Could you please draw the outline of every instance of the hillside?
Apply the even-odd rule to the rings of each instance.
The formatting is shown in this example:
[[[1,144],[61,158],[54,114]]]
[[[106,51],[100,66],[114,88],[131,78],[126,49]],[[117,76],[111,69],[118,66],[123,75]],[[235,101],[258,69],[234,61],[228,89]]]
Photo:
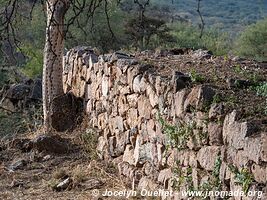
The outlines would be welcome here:
[[[201,3],[201,12],[204,18],[205,22],[209,27],[213,26],[230,32],[232,33],[242,31],[245,26],[254,23],[258,20],[262,19],[267,16],[267,1],[263,0],[241,0],[237,1],[227,0],[216,1],[210,0],[202,0]],[[198,13],[197,12],[197,2],[194,0],[173,0],[173,5],[171,0],[167,1],[161,0],[152,0],[153,4],[164,6],[168,6],[173,14],[177,14],[189,20],[193,23],[196,24],[200,22]]]

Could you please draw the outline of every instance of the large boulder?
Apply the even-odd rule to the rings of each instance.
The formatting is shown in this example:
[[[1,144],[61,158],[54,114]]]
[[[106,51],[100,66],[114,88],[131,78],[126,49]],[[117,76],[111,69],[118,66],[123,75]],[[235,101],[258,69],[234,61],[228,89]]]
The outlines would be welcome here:
[[[49,136],[51,135],[39,135],[31,141],[32,143],[33,148],[39,151],[39,152],[43,152],[54,153],[59,154],[68,153],[68,152],[70,148],[70,142],[65,139],[64,139],[57,135]]]
[[[184,110],[188,110],[191,107],[195,109],[201,110],[206,109],[206,107],[210,105],[212,101],[214,96],[216,93],[214,89],[209,86],[205,85],[202,85],[194,87],[187,97],[184,104]]]

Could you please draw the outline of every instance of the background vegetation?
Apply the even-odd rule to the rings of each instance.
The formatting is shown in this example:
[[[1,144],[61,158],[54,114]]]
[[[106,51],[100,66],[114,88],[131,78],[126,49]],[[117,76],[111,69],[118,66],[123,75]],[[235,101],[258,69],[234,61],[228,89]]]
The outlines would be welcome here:
[[[105,12],[104,3],[100,3],[92,18],[88,19],[86,13],[82,13],[72,26],[68,27],[68,31],[66,37],[66,50],[74,46],[81,45],[96,47],[102,52],[106,52],[123,49],[126,50],[140,50],[160,48],[181,48],[185,47],[190,48],[197,49],[201,48],[210,50],[216,55],[225,55],[232,54],[251,59],[255,59],[261,61],[267,60],[267,2],[262,0],[242,0],[238,1],[224,0],[215,3],[211,0],[201,1],[201,12],[205,21],[205,27],[202,38],[199,30],[200,19],[196,9],[197,4],[195,0],[164,1],[160,0],[151,0],[149,5],[145,7],[144,17],[143,21],[140,21],[140,7],[132,0],[122,0],[119,4],[115,1],[110,1],[107,12]],[[11,62],[6,54],[0,53],[0,66],[17,65],[23,73],[31,77],[35,77],[40,75],[42,71],[43,51],[46,22],[42,4],[37,4],[30,16],[29,11],[32,5],[32,1],[27,1],[21,7],[23,15],[17,15],[14,21],[14,27],[18,42],[18,46],[13,53],[17,54],[21,51],[23,56],[18,56],[16,62]],[[2,83],[8,81],[1,69],[0,75]],[[71,8],[67,15],[67,19],[71,19],[75,13]],[[6,1],[0,1],[0,8],[6,3]],[[5,41],[1,41],[2,48],[6,46]]]

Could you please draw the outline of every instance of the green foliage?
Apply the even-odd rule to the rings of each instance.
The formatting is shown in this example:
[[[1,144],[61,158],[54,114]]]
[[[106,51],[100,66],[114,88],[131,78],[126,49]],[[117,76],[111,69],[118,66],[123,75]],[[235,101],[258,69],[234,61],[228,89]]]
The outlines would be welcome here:
[[[213,191],[211,190],[219,191],[221,190],[221,186],[222,186],[219,176],[221,167],[222,161],[220,156],[219,155],[216,159],[214,164],[215,164],[214,168],[212,172],[212,175],[208,181],[203,183],[200,187],[201,190],[204,191]]]
[[[242,186],[242,188],[243,192],[247,193],[250,187],[252,182],[254,181],[253,176],[248,170],[249,169],[243,168],[239,171],[238,168],[232,165],[230,165],[229,168],[232,173],[234,173],[235,177],[233,178],[235,178],[235,182],[240,185]]]
[[[163,128],[163,132],[167,135],[168,139],[168,145],[179,149],[185,149],[187,146],[187,142],[189,139],[189,137],[193,135],[193,130],[195,126],[195,123],[186,124],[181,122],[180,121],[178,125],[173,125],[169,124],[165,121],[164,121],[162,117],[158,114],[158,119]]]
[[[173,172],[174,176],[172,180],[173,180],[173,186],[175,190],[179,190],[181,186],[186,186],[189,191],[193,191],[194,190],[193,181],[192,171],[192,167],[185,168],[187,169],[183,171],[183,170],[178,160],[173,168]]]
[[[248,26],[244,32],[242,32],[237,41],[237,43],[235,49],[236,54],[237,54],[244,57],[259,60],[267,60],[267,18],[265,19],[260,21],[255,24]]]
[[[195,69],[191,69],[193,70],[190,70],[190,76],[193,83],[203,83],[205,80],[204,76],[202,76],[202,75],[197,73]]]
[[[2,70],[0,70],[0,90],[2,88],[4,84],[8,81],[8,73],[6,71]]]
[[[244,77],[246,79],[252,82],[254,84],[252,85],[257,85],[259,80],[261,79],[261,76],[256,72],[254,72],[248,71],[242,68],[241,67],[240,65],[236,65],[234,66],[233,67],[233,71],[237,74]]]
[[[267,82],[263,83],[262,83],[256,87],[256,89],[257,95],[262,96],[263,96],[267,97]]]
[[[23,51],[25,55],[28,59],[25,65],[24,67],[23,65],[22,71],[28,76],[32,78],[33,78],[37,76],[42,74],[43,62],[43,52],[41,49],[37,49],[32,46],[28,45],[29,46],[24,46],[21,48]]]
[[[172,29],[172,34],[177,42],[173,45],[176,47],[184,48],[202,49],[206,49],[210,50],[216,55],[224,55],[228,53],[229,49],[229,36],[225,33],[221,33],[217,31],[214,29],[206,29],[201,39],[200,36],[200,32],[199,28],[188,23],[176,23],[172,25],[170,25]]]
[[[0,107],[0,136],[1,138],[7,136],[12,136],[19,133],[24,133],[27,129],[27,123],[25,123],[26,121],[24,120],[25,116],[24,116],[20,113],[14,113],[8,114],[2,111]]]
[[[222,99],[221,94],[220,96],[217,92],[213,97],[212,104],[214,104],[222,102]]]
[[[266,97],[266,101],[264,111],[264,112],[267,116],[267,82],[263,82],[265,83],[262,83],[255,87],[255,89],[257,93],[257,95]]]
[[[127,21],[126,25],[125,26],[125,32],[129,37],[129,39],[133,42],[133,46],[137,47],[141,49],[147,49],[149,46],[153,48],[160,46],[160,44],[165,43],[172,40],[172,38],[170,34],[169,33],[170,29],[167,26],[165,22],[161,20],[148,17],[144,17],[141,21],[139,18],[133,18]],[[152,47],[151,43],[153,43]]]

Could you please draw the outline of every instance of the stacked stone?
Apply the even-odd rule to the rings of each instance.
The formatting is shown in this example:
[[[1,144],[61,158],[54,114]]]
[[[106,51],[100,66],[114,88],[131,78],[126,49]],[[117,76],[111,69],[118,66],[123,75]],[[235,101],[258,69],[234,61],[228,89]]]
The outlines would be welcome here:
[[[214,171],[220,159],[218,177],[224,190],[235,190],[241,188],[235,182],[235,174],[231,172],[229,166],[236,166],[239,171],[244,167],[248,168],[253,175],[255,180],[252,187],[255,191],[259,185],[266,190],[267,172],[267,134],[259,131],[253,122],[237,122],[237,112],[225,113],[223,103],[212,103],[216,90],[208,85],[200,85],[191,89],[187,88],[191,78],[180,72],[174,72],[172,77],[161,76],[152,66],[144,64],[123,53],[116,53],[97,57],[91,49],[84,47],[79,47],[68,52],[65,59],[65,65],[63,77],[65,92],[72,92],[75,96],[83,98],[85,103],[85,110],[90,120],[90,125],[100,129],[102,133],[98,140],[98,145],[97,149],[101,158],[107,160],[111,159],[118,163],[121,174],[126,176],[133,180],[133,187],[143,188],[147,187],[151,189],[160,188],[181,190],[186,190],[192,184],[193,189],[201,189],[202,185],[214,179]],[[169,143],[170,139],[166,131],[166,127],[159,118],[162,118],[165,124],[182,124],[186,127],[190,125],[190,133],[182,150]],[[177,188],[177,180],[183,176],[192,177],[192,181],[182,184]],[[179,195],[176,199],[183,199]],[[177,169],[182,172],[177,174]]]

